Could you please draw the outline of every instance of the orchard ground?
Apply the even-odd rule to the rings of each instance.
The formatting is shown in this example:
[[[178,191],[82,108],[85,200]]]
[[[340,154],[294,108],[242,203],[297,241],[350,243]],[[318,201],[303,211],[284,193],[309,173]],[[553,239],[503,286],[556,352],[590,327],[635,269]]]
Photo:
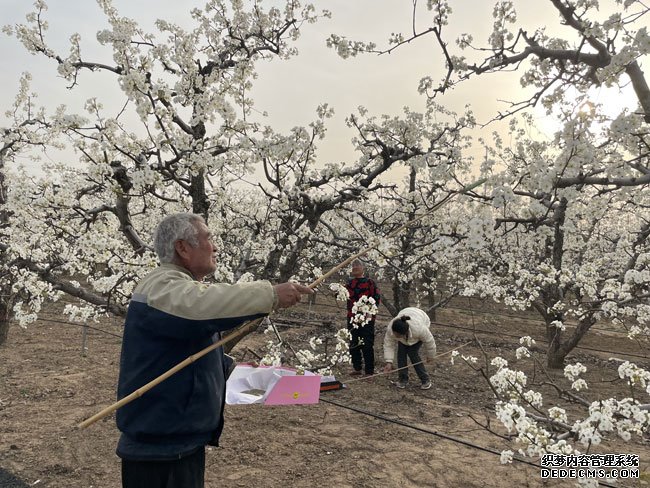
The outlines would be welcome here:
[[[500,465],[499,456],[385,420],[390,419],[463,440],[498,452],[513,447],[481,427],[494,404],[488,385],[464,365],[451,366],[448,352],[472,340],[472,333],[452,325],[490,332],[476,334],[489,357],[500,355],[519,366],[514,357],[518,336],[529,335],[540,339],[541,328],[534,321],[506,314],[499,307],[465,299],[456,301],[455,308],[439,309],[436,320],[452,326],[431,325],[441,356],[430,366],[434,387],[424,392],[415,386],[401,391],[391,385],[392,375],[350,380],[349,367],[341,368],[336,377],[348,384],[345,390],[322,393],[321,398],[359,409],[385,418],[381,419],[324,402],[309,406],[271,407],[259,405],[225,407],[226,422],[220,448],[207,449],[206,487],[214,487],[464,487],[540,487],[571,486],[569,480],[542,482],[539,469],[516,462],[514,467]],[[24,329],[12,324],[7,343],[0,347],[0,486],[76,487],[115,488],[120,486],[120,463],[114,452],[118,436],[113,414],[83,431],[75,425],[114,402],[120,350],[120,320],[108,319],[94,326],[111,334],[88,330],[86,355],[82,355],[82,327],[41,320]],[[587,366],[588,399],[615,395],[622,399],[628,393],[617,375],[618,362],[608,359],[615,356],[649,367],[648,349],[617,334],[602,331],[590,334],[582,345],[621,354],[579,350],[570,355],[570,362],[579,361]],[[297,348],[304,348],[309,337],[332,332],[344,323],[344,310],[320,299],[317,305],[304,304],[289,312],[273,316],[283,338]],[[640,455],[640,479],[621,481],[617,486],[650,486],[650,439],[633,438],[629,444],[617,439],[591,452],[631,453]],[[240,360],[252,360],[251,350],[260,353],[270,336],[255,331],[236,346],[232,353]],[[383,334],[389,317],[383,314],[377,319],[376,356],[381,366]],[[480,349],[474,344],[463,347],[461,353],[484,358]],[[43,319],[65,320],[53,305]],[[493,419],[489,427],[503,435],[506,431]],[[550,371],[549,375],[562,384],[562,371]],[[544,388],[546,409],[555,397]],[[524,367],[532,381],[533,367]],[[534,379],[542,381],[539,369]]]

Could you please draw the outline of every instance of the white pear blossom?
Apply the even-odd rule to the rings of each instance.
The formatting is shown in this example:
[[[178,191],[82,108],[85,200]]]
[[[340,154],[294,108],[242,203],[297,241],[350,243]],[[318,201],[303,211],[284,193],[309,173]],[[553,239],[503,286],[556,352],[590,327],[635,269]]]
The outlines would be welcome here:
[[[378,312],[378,308],[374,298],[369,296],[363,295],[357,301],[353,303],[351,311],[352,313],[351,323],[353,327],[362,327],[374,319]]]
[[[329,287],[331,291],[333,291],[335,295],[335,300],[345,302],[349,299],[349,292],[345,286],[338,283],[332,283]]]

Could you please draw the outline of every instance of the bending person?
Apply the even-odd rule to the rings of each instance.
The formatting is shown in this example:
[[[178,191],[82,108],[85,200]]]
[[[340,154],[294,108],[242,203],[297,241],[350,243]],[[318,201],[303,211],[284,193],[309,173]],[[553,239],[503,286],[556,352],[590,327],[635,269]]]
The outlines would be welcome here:
[[[424,346],[427,362],[431,362],[434,358],[436,353],[436,343],[429,329],[430,321],[428,316],[423,310],[413,307],[409,307],[400,311],[397,316],[387,326],[384,342],[384,357],[386,364],[383,372],[392,372],[395,353],[395,346],[397,346],[398,381],[395,385],[399,388],[406,388],[408,381],[407,357],[409,358],[421,382],[420,388],[424,390],[431,388],[432,384],[428,373],[420,356],[420,349]]]

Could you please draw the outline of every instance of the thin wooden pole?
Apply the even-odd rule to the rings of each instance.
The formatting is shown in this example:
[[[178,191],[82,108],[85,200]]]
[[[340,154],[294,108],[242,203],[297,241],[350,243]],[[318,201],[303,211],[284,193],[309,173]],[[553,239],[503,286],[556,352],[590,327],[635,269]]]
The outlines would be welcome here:
[[[225,337],[182,361],[164,373],[125,397],[89,418],[78,424],[78,428],[86,428],[142,395],[163,381],[225,343],[247,332],[260,324],[263,317],[246,323]],[[449,194],[424,214],[404,224],[386,237],[390,239],[406,228],[422,219],[425,215],[429,215],[451,199],[454,195],[465,193],[483,184],[487,179],[482,179],[465,187],[457,192]],[[314,281],[307,287],[314,289],[330,276],[349,264],[354,260],[366,254],[378,245],[374,244],[348,258]]]
[[[137,390],[89,418],[78,424],[78,428],[86,428],[94,423],[141,396],[152,388],[179,371],[230,340],[238,336],[260,324],[263,318],[259,318],[248,322],[225,337],[187,358],[153,380],[141,387]]]

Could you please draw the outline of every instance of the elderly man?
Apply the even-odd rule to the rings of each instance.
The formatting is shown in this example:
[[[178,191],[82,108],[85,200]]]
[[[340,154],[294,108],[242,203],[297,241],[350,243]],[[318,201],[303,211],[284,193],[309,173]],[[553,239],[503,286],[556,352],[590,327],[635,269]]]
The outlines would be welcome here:
[[[192,214],[175,214],[162,219],[156,230],[153,244],[161,265],[142,280],[134,291],[125,322],[118,388],[118,398],[128,395],[191,355],[205,348],[220,338],[220,333],[250,320],[268,315],[273,309],[292,306],[300,300],[301,294],[313,292],[307,287],[290,283],[276,285],[263,281],[233,285],[223,284],[203,284],[200,280],[216,271],[215,247],[206,224],[200,216]],[[118,410],[116,418],[121,434],[116,453],[122,458],[122,487],[173,488],[198,488],[204,486],[205,444],[217,445],[223,426],[226,374],[231,360],[224,356],[222,348],[217,348],[164,381],[142,396]]]

